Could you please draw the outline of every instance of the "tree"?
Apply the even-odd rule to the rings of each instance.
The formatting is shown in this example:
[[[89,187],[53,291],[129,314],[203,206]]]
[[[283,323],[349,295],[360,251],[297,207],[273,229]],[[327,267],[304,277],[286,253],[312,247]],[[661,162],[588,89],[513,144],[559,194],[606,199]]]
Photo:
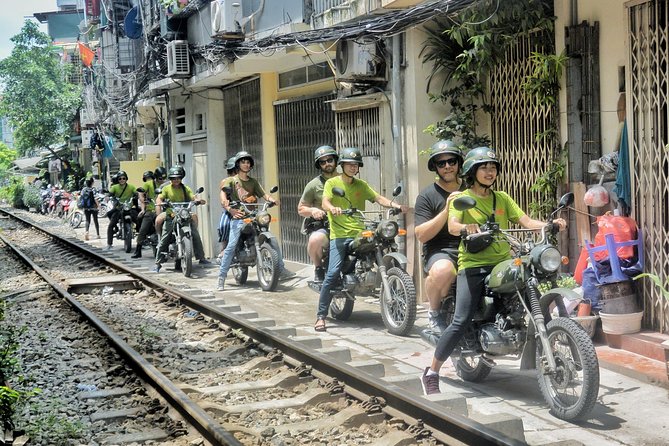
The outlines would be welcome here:
[[[73,119],[81,101],[81,93],[79,87],[66,81],[67,67],[61,63],[56,47],[52,45],[50,37],[40,31],[35,23],[27,20],[19,33],[11,38],[14,47],[11,55],[0,61],[0,79],[4,84],[3,98],[0,102],[0,114],[7,116],[14,129],[15,145],[20,154],[26,154],[35,149],[48,148],[53,144],[63,141],[65,136],[69,134],[69,126]]]
[[[17,151],[10,148],[6,145],[0,141],[0,172],[4,172],[9,168],[11,164],[17,157]]]

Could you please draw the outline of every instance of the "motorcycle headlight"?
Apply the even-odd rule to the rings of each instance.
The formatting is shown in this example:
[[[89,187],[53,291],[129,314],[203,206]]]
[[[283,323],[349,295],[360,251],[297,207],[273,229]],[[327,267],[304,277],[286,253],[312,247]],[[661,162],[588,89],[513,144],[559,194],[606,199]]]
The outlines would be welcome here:
[[[539,246],[534,248],[531,252],[532,263],[543,272],[550,273],[556,272],[560,268],[562,259],[560,252],[554,246]]]
[[[131,208],[131,204],[129,203],[124,203],[123,206],[123,211],[129,211]]]
[[[183,208],[178,211],[178,217],[182,220],[186,220],[190,218],[190,213],[187,209]]]
[[[268,212],[262,212],[257,215],[256,219],[259,225],[262,226],[267,226],[270,224],[271,220],[271,216]]]
[[[382,220],[377,228],[377,233],[382,237],[387,239],[391,239],[395,237],[398,233],[398,225],[395,221],[389,220]]]

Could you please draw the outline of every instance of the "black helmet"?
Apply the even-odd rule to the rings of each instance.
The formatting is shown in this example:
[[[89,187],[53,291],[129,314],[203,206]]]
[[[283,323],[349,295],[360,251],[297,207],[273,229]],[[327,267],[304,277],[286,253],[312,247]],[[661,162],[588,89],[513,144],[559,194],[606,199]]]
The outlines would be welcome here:
[[[240,160],[245,159],[249,159],[251,164],[251,168],[255,167],[254,166],[254,159],[252,155],[249,152],[245,151],[239,151],[235,156],[235,168],[239,169],[239,164]]]
[[[340,151],[340,157],[339,155],[338,166],[345,162],[349,162],[356,163],[361,167],[363,167],[363,163],[361,154],[359,149],[354,147],[345,148]]]
[[[111,175],[110,179],[112,184],[118,184],[118,173],[114,173],[116,174]],[[54,187],[56,187],[55,185]]]
[[[174,166],[169,169],[168,176],[169,179],[178,178],[183,179],[185,176],[185,171],[182,166]]]
[[[493,149],[486,147],[479,147],[473,149],[468,152],[464,160],[462,168],[462,177],[474,177],[477,166],[488,163],[492,163],[496,164],[498,171],[501,169],[501,165]]]
[[[149,170],[144,172],[142,177],[142,181],[145,182],[149,179],[154,179],[155,177],[153,171],[152,171]]]
[[[463,162],[463,157],[461,149],[451,140],[440,140],[432,146],[430,152],[430,156],[428,160],[428,169],[431,171],[436,172],[435,158],[440,155],[446,154],[450,154],[455,155],[458,159],[459,165],[462,166]]]
[[[236,158],[237,157],[233,156],[229,158],[228,159],[226,163],[226,168],[228,171],[236,169],[235,168],[235,164]]]
[[[161,166],[158,166],[154,171],[154,178],[159,180],[162,179],[166,178],[167,174],[167,172],[165,168]]]
[[[320,169],[319,161],[322,157],[329,156],[333,156],[336,164],[339,158],[339,157],[335,149],[328,145],[324,145],[319,147],[315,150],[314,157],[314,164],[317,169]]]
[[[116,175],[117,178],[125,177],[127,180],[128,176],[127,173],[125,171],[121,170],[117,172]]]

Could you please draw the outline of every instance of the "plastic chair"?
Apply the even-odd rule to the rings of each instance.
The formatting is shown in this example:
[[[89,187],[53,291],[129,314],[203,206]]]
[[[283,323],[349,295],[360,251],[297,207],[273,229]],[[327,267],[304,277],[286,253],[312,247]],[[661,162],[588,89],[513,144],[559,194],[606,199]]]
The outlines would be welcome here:
[[[623,242],[616,242],[613,234],[605,234],[605,245],[601,246],[595,246],[586,240],[585,244],[591,264],[593,267],[597,281],[601,284],[603,281],[599,274],[601,264],[595,260],[595,253],[603,251],[607,251],[611,270],[611,276],[612,280],[606,280],[603,282],[615,282],[629,280],[630,276],[623,273],[626,271],[643,271],[644,263],[643,241],[642,230],[638,228],[637,235],[637,239]],[[628,267],[621,267],[620,260],[617,255],[618,248],[627,246],[636,246],[637,259],[637,263]]]

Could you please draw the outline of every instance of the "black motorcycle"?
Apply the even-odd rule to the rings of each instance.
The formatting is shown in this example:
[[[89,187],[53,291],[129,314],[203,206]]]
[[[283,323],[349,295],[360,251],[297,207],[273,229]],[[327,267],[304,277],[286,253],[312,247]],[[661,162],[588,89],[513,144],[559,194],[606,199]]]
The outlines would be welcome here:
[[[117,197],[109,196],[108,209],[111,210],[104,215],[109,216],[112,211],[121,212],[121,218],[118,219],[118,222],[114,232],[116,238],[123,241],[124,249],[126,253],[130,253],[132,249],[132,241],[134,237],[133,229],[132,202],[129,201],[121,203]]]
[[[416,292],[412,277],[406,272],[407,258],[398,251],[398,246],[395,242],[395,237],[406,235],[406,230],[400,229],[397,222],[392,217],[400,213],[399,209],[393,208],[388,210],[385,217],[381,211],[362,211],[353,208],[342,210],[342,214],[357,219],[364,224],[365,230],[348,245],[346,255],[343,260],[339,279],[331,291],[333,298],[330,305],[330,313],[335,319],[346,320],[351,316],[357,295],[372,296],[379,297],[382,319],[388,331],[392,334],[403,336],[407,335],[413,327],[416,316]],[[323,282],[309,282],[310,288],[320,293]],[[333,188],[333,194],[345,198],[345,192],[339,188]],[[393,197],[399,196],[401,189],[398,185],[393,192]]]

